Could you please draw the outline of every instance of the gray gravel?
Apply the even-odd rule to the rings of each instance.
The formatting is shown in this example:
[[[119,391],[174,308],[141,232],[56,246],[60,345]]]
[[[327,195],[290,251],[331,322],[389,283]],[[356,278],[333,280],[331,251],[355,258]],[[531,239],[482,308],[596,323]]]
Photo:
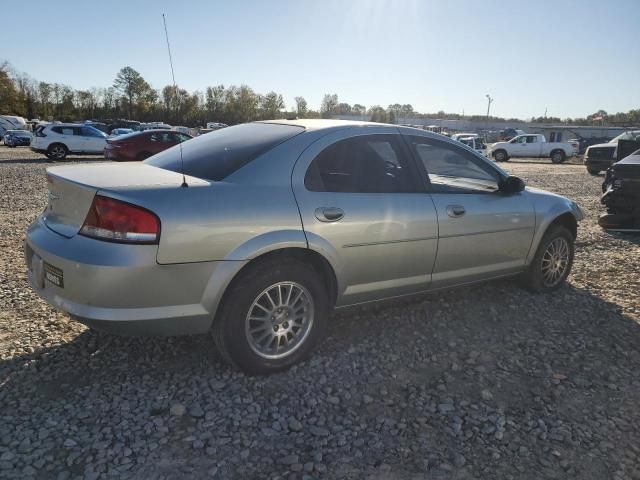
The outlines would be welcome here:
[[[45,207],[44,159],[24,149],[0,149],[0,478],[75,479],[123,478],[162,479],[206,478],[495,479],[640,479],[640,295],[640,238],[603,233],[595,223],[601,209],[598,200],[601,178],[590,177],[582,166],[530,162],[508,163],[507,168],[533,185],[571,196],[583,206],[589,218],[580,227],[574,272],[565,288],[552,295],[531,295],[509,280],[333,315],[328,338],[310,360],[282,374],[252,379],[228,368],[218,358],[208,336],[138,339],[96,334],[48,307],[27,288],[22,258],[22,243],[26,225]]]

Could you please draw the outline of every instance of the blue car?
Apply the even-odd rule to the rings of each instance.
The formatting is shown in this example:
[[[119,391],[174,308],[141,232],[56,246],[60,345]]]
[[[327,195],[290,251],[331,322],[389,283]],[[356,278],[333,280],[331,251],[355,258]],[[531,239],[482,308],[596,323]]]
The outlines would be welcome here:
[[[5,145],[10,147],[25,146],[29,146],[31,142],[32,138],[32,134],[28,131],[24,130],[8,130],[5,134],[3,138]]]

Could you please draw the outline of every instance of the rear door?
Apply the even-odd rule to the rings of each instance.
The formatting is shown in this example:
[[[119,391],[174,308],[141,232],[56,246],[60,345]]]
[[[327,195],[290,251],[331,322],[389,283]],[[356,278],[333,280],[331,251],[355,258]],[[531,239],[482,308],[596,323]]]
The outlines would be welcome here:
[[[350,304],[426,290],[429,285],[437,247],[437,219],[433,203],[420,181],[418,173],[396,128],[382,127],[350,128],[331,133],[315,142],[302,153],[295,166],[292,181],[304,228],[310,248],[321,251],[331,259],[336,268],[339,283],[337,306]]]
[[[177,142],[172,132],[153,132],[148,138],[149,140],[147,144],[152,155],[160,152],[169,148],[177,143]]]
[[[497,191],[501,174],[491,163],[452,143],[421,136],[406,136],[408,141],[428,180],[430,193],[436,208],[439,227],[438,252],[432,275],[433,287],[457,285],[504,275],[520,271],[524,268],[535,227],[535,213],[531,202],[525,193],[505,195]]]
[[[50,143],[61,143],[65,145],[69,151],[77,152],[78,151],[82,151],[83,145],[82,137],[79,133],[80,131],[80,127],[70,126],[56,126],[51,129],[57,135],[52,139]]]

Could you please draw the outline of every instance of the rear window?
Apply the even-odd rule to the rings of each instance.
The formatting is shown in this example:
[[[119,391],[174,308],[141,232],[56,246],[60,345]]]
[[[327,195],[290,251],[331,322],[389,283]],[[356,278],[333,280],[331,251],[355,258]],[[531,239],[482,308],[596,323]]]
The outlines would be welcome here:
[[[277,145],[304,131],[303,127],[282,124],[268,123],[247,123],[214,131],[188,141],[182,144],[182,148],[184,160],[184,174],[209,180],[217,181],[221,180]],[[168,170],[181,173],[180,147],[174,147],[155,155],[144,163]]]

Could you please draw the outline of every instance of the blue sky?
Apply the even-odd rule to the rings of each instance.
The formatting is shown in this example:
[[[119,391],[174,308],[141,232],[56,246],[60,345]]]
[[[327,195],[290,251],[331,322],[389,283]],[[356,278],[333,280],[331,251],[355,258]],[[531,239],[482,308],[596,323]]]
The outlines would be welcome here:
[[[366,105],[408,103],[421,112],[445,111],[472,114],[486,114],[486,93],[495,97],[491,112],[500,116],[526,118],[543,115],[546,107],[549,116],[584,116],[602,108],[611,113],[640,107],[640,37],[637,24],[640,17],[640,0],[544,0],[523,2],[483,0],[310,0],[112,1],[108,2],[30,0],[25,19],[2,23],[0,59],[40,80],[69,84],[76,88],[110,85],[121,66],[129,65],[137,70],[157,89],[171,82],[161,15],[166,12],[178,85],[192,91],[218,84],[247,84],[261,94],[273,90],[283,94],[287,106],[293,105],[295,96],[304,96],[312,108],[318,108],[324,93],[337,93],[341,101]]]

